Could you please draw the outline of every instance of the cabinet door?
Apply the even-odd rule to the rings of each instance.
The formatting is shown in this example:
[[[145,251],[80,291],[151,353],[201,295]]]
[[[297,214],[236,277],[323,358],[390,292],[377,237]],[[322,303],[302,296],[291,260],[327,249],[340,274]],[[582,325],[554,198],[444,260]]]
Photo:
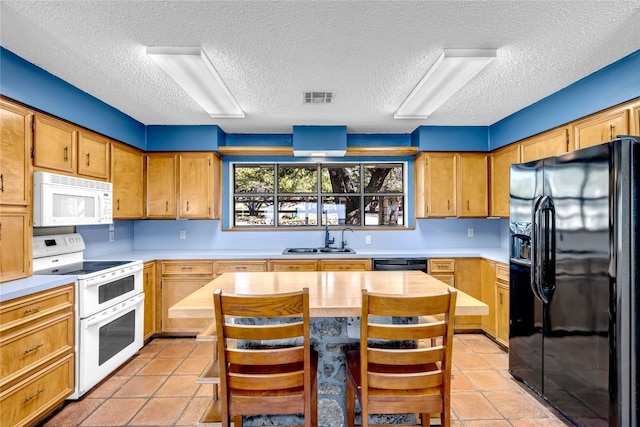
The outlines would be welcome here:
[[[31,245],[32,237],[32,230],[29,210],[24,209],[4,208],[0,207],[0,282],[2,282],[30,276],[32,273],[32,249]]]
[[[213,218],[213,207],[212,209],[213,189],[213,153],[181,153],[179,157],[179,218],[204,219]]]
[[[77,136],[77,128],[65,122],[46,116],[35,114],[34,146],[34,154],[33,163],[36,167],[71,173],[75,173]]]
[[[146,196],[147,218],[176,218],[176,187],[177,165],[177,157],[175,154],[157,153],[146,154]]]
[[[632,116],[632,124],[630,128],[630,133],[633,135],[640,135],[640,103],[636,103],[636,104],[632,106],[631,112]]]
[[[477,299],[481,299],[481,271],[480,258],[456,258],[455,263],[455,287],[465,293]],[[455,326],[456,330],[478,330],[482,328],[481,320],[481,316],[455,316]]]
[[[629,109],[621,107],[599,113],[577,122],[573,126],[573,133],[575,141],[575,148],[579,149],[599,144],[610,141],[618,135],[629,135]]]
[[[162,314],[162,332],[169,333],[178,333],[195,336],[208,324],[211,319],[185,318],[169,318],[168,313],[169,308],[211,281],[211,277],[201,277],[184,275],[186,276],[167,277],[163,277],[161,286]]]
[[[142,219],[144,214],[143,191],[143,179],[144,157],[141,151],[123,144],[112,144],[111,167],[111,181],[113,184],[113,219]]]
[[[31,139],[31,121],[33,116],[29,110],[13,104],[0,100],[0,204],[26,206],[31,203],[31,161],[30,157]]]
[[[496,336],[496,319],[495,315],[496,309],[496,286],[495,288],[496,277],[495,262],[490,260],[482,259],[481,262],[481,301],[488,305],[489,309],[489,314],[481,317],[482,328],[484,332],[495,338]]]
[[[426,175],[428,155],[423,152],[417,154],[414,159],[414,210],[415,218],[425,218],[427,215],[426,185]]]
[[[474,153],[464,153],[459,155],[458,172],[458,192],[459,198],[457,208],[458,217],[485,217],[488,215],[487,168],[487,155]]]
[[[456,171],[457,159],[457,155],[453,153],[428,153],[426,160],[427,173],[426,174],[426,197],[427,201],[426,216],[431,217],[450,217],[456,215],[456,182],[457,176]]]
[[[91,133],[84,131],[80,131],[78,138],[78,148],[77,171],[79,175],[87,176],[93,179],[98,179],[107,180],[109,177],[109,164],[110,142],[107,138]]]
[[[566,126],[562,128],[551,130],[531,138],[526,139],[521,143],[522,149],[522,162],[528,162],[558,155],[568,152],[571,147],[569,147],[569,130]]]
[[[496,217],[509,217],[510,205],[510,165],[520,163],[520,145],[513,144],[496,151],[491,154],[490,182],[490,210],[489,215]]]
[[[509,287],[501,282],[496,282],[496,340],[506,346],[508,346],[509,336]]]
[[[144,306],[144,340],[151,338],[155,332],[155,328],[156,316],[155,317],[156,307],[155,295],[156,283],[155,275],[156,263],[154,261],[144,263],[143,276],[143,290],[145,295]]]

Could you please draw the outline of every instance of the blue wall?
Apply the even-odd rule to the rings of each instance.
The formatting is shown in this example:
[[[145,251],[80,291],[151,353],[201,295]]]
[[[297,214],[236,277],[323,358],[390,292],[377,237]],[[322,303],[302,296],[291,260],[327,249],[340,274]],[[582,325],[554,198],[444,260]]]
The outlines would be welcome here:
[[[147,140],[146,151],[217,151],[219,146],[224,144],[225,135],[219,126],[213,125],[189,126],[169,126],[151,125],[147,127]]]
[[[492,150],[605,109],[640,97],[640,49],[622,59],[523,109],[501,120],[490,127],[490,138],[489,149]]]
[[[0,94],[17,101],[60,118],[74,123],[141,149],[145,149],[145,126],[137,121],[99,100],[38,67],[24,60],[6,49],[0,47]]]

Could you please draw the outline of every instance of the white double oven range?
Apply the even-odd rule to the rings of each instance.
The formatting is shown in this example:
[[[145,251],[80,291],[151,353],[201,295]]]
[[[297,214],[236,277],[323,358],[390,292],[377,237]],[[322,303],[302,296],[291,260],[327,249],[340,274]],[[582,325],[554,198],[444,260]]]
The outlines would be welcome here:
[[[143,261],[98,261],[84,260],[85,243],[82,237],[79,233],[33,236],[34,275],[64,275],[73,276],[77,281],[75,294],[76,308],[75,334],[76,350],[76,389],[70,399],[77,399],[133,356],[143,345],[144,311],[143,274]]]

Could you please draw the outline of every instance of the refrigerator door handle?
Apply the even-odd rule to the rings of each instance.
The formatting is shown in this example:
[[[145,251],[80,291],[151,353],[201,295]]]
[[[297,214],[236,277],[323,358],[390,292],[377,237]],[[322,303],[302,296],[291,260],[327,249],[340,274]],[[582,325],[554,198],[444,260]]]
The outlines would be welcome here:
[[[542,217],[541,204],[544,198],[541,196],[534,203],[532,218],[532,243],[531,258],[531,273],[530,286],[533,293],[539,300],[543,301],[540,284],[542,280],[543,268],[543,245],[541,244],[543,239],[542,226]]]
[[[538,297],[545,303],[548,303],[555,289],[555,248],[556,244],[555,237],[555,207],[552,199],[548,196],[541,197],[536,205],[535,216],[536,228],[538,238],[536,252],[537,259],[536,268],[537,272],[535,285]]]

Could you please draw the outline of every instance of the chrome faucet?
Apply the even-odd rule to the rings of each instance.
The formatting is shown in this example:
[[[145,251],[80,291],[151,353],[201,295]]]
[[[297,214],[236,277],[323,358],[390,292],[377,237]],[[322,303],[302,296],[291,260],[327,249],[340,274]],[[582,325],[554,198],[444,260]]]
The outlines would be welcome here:
[[[323,210],[322,212],[324,216],[325,228],[324,247],[329,249],[330,245],[334,244],[335,238],[330,238],[329,228],[328,223],[328,215],[326,210]]]
[[[347,242],[344,238],[344,232],[348,230],[352,232],[354,231],[352,229],[347,227],[342,230],[341,244],[341,248],[344,249],[346,248]]]

